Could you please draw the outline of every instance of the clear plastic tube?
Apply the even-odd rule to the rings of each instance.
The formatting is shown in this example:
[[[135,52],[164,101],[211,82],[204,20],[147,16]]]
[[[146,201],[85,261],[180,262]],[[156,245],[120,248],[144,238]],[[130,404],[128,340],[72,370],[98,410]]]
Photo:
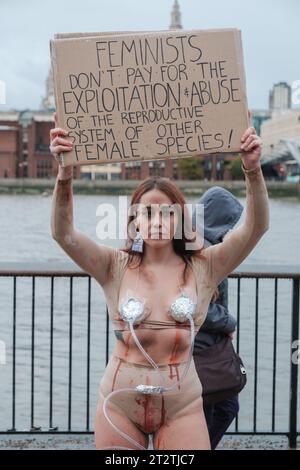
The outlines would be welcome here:
[[[134,330],[132,321],[129,323],[131,332],[134,339],[137,345],[143,354],[155,370],[156,369],[162,380],[162,385],[161,383],[162,389],[162,393],[166,392],[171,391],[181,384],[186,376],[188,372],[192,359],[193,352],[194,346],[194,324],[193,319],[191,315],[187,315],[191,328],[191,344],[187,364],[184,371],[182,375],[177,382],[170,387],[165,387],[163,384],[165,384],[165,379],[160,372],[158,366],[155,362],[147,353],[142,346],[137,337]]]
[[[129,435],[122,431],[112,422],[107,413],[106,407],[109,401],[113,396],[123,392],[137,393],[137,388],[125,388],[113,391],[105,398],[103,405],[103,413],[105,417],[110,424],[117,433],[140,450],[148,450],[132,438]],[[164,385],[158,386],[160,394],[171,391],[181,384],[185,378],[188,372],[192,359],[194,344],[194,324],[193,319],[191,315],[187,315],[189,321],[191,326],[191,342],[187,364],[180,378],[176,382],[176,383],[169,387],[165,387]],[[155,362],[147,353],[142,346],[135,333],[133,326],[133,322],[129,322],[130,329],[133,337],[138,347],[149,362],[152,366],[158,373],[164,384],[165,384],[165,379],[160,372],[158,366]],[[133,449],[120,446],[109,446],[102,449],[134,450]]]
[[[162,382],[162,384],[165,384],[165,378],[161,373],[158,366],[155,362],[148,354],[144,349],[136,335],[136,334],[133,327],[133,322],[129,322],[130,329],[132,336],[134,339],[136,344],[142,353],[157,372]]]
[[[105,417],[110,424],[115,430],[121,436],[139,449],[142,450],[148,450],[143,446],[141,445],[127,434],[119,429],[116,425],[112,422],[107,413],[106,407],[108,403],[108,402],[113,396],[125,391],[127,392],[136,393],[136,390],[133,388],[124,388],[122,389],[116,390],[111,392],[105,399],[103,405],[103,413]],[[114,448],[124,449],[125,448],[121,447],[114,446]],[[132,449],[127,449],[130,450],[134,450]]]

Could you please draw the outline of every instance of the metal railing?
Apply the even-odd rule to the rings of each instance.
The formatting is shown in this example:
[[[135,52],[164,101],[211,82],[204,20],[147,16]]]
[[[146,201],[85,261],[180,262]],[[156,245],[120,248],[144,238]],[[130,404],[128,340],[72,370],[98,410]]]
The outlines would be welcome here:
[[[5,375],[0,361],[0,403],[0,433],[24,434],[29,433],[63,434],[68,433],[92,433],[90,415],[92,406],[92,397],[95,378],[92,362],[99,366],[97,355],[101,346],[102,367],[105,368],[109,358],[112,335],[107,310],[105,319],[95,328],[95,317],[92,313],[92,285],[97,283],[71,263],[57,263],[51,266],[45,263],[0,263],[0,296],[5,305],[6,316],[0,317],[0,341],[5,342],[10,360],[5,366],[6,370]],[[253,357],[253,369],[247,374],[253,383],[253,392],[249,400],[252,404],[252,420],[248,416],[245,429],[241,429],[238,416],[229,434],[259,435],[287,435],[291,449],[297,447],[297,438],[300,433],[297,419],[298,397],[298,363],[291,360],[299,335],[300,267],[272,266],[271,270],[249,266],[231,273],[229,283],[235,295],[235,311],[237,322],[235,345],[239,354],[243,348],[242,336],[249,330],[242,328],[243,321],[249,321],[249,314],[244,320],[242,302],[244,294],[241,289],[249,290],[249,280],[254,283],[254,293],[251,297],[254,301],[254,328],[253,347],[247,346],[249,357]],[[273,329],[265,328],[272,350],[271,356],[268,360],[268,366],[271,370],[270,425],[261,429],[258,424],[258,408],[264,398],[258,393],[260,368],[259,347],[264,346],[264,342],[260,343],[261,334],[259,324],[262,313],[260,308],[261,292],[270,299],[269,308],[274,313],[268,318]],[[46,308],[45,320],[42,326],[36,327],[39,316],[36,305],[37,293],[37,281],[41,279],[47,279],[46,294],[48,303]],[[67,282],[68,310],[58,316],[55,305],[56,281],[64,277],[64,296]],[[24,277],[30,281],[29,293],[30,299],[30,320],[23,312],[22,304],[18,307],[18,285]],[[286,339],[284,346],[288,352],[290,362],[289,369],[285,365],[279,365],[278,348],[281,329],[279,323],[282,319],[284,309],[286,329]],[[74,307],[77,301],[73,298],[79,293],[74,285],[77,279],[82,279],[86,284],[86,292],[83,298],[82,285],[80,291],[80,312],[80,324],[76,326]],[[288,388],[289,393],[283,407],[288,415],[287,425],[281,425],[278,431],[277,421],[282,419],[282,407],[276,406],[278,394],[282,389]],[[18,398],[25,396],[25,382],[29,378],[23,367],[29,372],[30,380],[28,387],[30,398],[30,406],[17,406]],[[64,371],[61,360],[67,367],[66,377],[55,380],[56,360],[60,361],[59,369]],[[288,281],[283,297],[284,307],[278,308],[280,282]],[[58,426],[54,422],[58,420],[56,406],[61,397],[62,393],[66,394],[65,407],[59,401],[59,417],[63,419],[65,424]],[[82,380],[76,389],[73,382],[75,366],[80,367],[80,373],[84,372]],[[75,339],[85,341],[82,356],[76,356]],[[37,418],[43,421],[44,426],[36,425],[36,407],[42,403],[43,414]],[[63,346],[56,358],[55,341],[58,335]],[[273,286],[267,285],[272,294],[260,290],[265,279],[271,282]],[[43,372],[44,376],[42,395],[36,384]],[[47,349],[42,342],[37,346],[37,337],[42,334],[47,340]],[[93,333],[101,328],[102,340],[96,340],[92,338]],[[63,317],[65,330],[54,326]],[[80,412],[82,419],[74,426],[72,421]],[[82,405],[75,408],[73,401],[74,394]],[[58,397],[54,397],[57,387],[65,387]],[[283,384],[277,384],[282,379],[282,370],[287,374]],[[24,365],[23,356],[28,352],[28,365]],[[20,347],[20,338],[29,343]],[[26,329],[22,315],[29,322]],[[10,426],[3,427],[7,421],[9,415]],[[19,292],[22,298],[24,287]],[[22,364],[18,367],[18,357]],[[23,373],[18,375],[19,367]],[[75,334],[76,327],[80,334]],[[105,298],[102,307],[105,309]]]

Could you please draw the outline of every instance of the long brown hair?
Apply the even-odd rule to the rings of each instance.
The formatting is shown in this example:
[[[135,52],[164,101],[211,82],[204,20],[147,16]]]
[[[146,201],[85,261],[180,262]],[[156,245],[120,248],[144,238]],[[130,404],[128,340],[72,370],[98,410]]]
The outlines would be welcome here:
[[[180,214],[181,216],[181,221],[178,225],[185,228],[182,231],[182,236],[177,238],[173,237],[172,241],[174,252],[183,259],[185,266],[183,275],[184,283],[186,280],[186,272],[189,264],[190,266],[192,255],[205,261],[206,261],[206,257],[201,254],[203,248],[196,250],[190,250],[186,248],[186,243],[195,241],[195,236],[192,238],[192,220],[186,208],[186,201],[184,195],[170,179],[165,177],[148,177],[140,183],[134,191],[131,198],[131,206],[138,204],[145,193],[153,189],[158,189],[168,196],[172,203],[181,208]],[[122,251],[129,253],[128,262],[128,266],[131,266],[135,262],[137,263],[137,267],[141,264],[144,256],[144,252],[141,253],[132,251],[133,239],[130,229],[132,227],[132,223],[136,216],[135,214],[129,214],[127,224],[127,239],[126,244]],[[217,289],[213,295],[213,301],[215,301],[219,294]]]

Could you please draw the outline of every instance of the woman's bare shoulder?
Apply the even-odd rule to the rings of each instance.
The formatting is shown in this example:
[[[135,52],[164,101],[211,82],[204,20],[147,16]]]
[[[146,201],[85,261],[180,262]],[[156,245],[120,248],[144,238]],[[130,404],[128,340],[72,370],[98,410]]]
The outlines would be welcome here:
[[[110,284],[115,281],[116,281],[119,276],[121,271],[126,265],[128,257],[128,253],[120,248],[110,247],[112,246],[106,246],[106,254],[110,257],[110,261],[108,264],[108,269],[105,281],[101,284],[104,285]]]

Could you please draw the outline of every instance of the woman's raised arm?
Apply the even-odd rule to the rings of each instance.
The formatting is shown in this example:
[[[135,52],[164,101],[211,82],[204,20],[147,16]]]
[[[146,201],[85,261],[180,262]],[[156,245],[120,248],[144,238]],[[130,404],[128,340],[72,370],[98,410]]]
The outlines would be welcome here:
[[[110,271],[113,260],[117,250],[105,245],[96,243],[82,232],[74,228],[73,217],[73,166],[63,168],[60,165],[53,193],[51,217],[51,228],[52,236],[62,248],[78,266],[98,281],[103,286],[110,278]],[[66,151],[72,148],[66,138],[58,137],[65,134],[65,131],[56,127],[52,130],[50,135],[51,143],[50,148],[51,152],[56,159],[61,151]]]
[[[202,250],[202,254],[208,259],[208,264],[209,268],[208,275],[212,284],[217,285],[237,267],[241,264],[244,259],[249,255],[263,235],[269,228],[269,203],[267,190],[260,163],[259,164],[261,142],[253,128],[249,128],[245,134],[245,140],[246,144],[242,167],[245,176],[246,184],[246,210],[245,219],[241,225],[228,232],[221,243],[210,246]]]

